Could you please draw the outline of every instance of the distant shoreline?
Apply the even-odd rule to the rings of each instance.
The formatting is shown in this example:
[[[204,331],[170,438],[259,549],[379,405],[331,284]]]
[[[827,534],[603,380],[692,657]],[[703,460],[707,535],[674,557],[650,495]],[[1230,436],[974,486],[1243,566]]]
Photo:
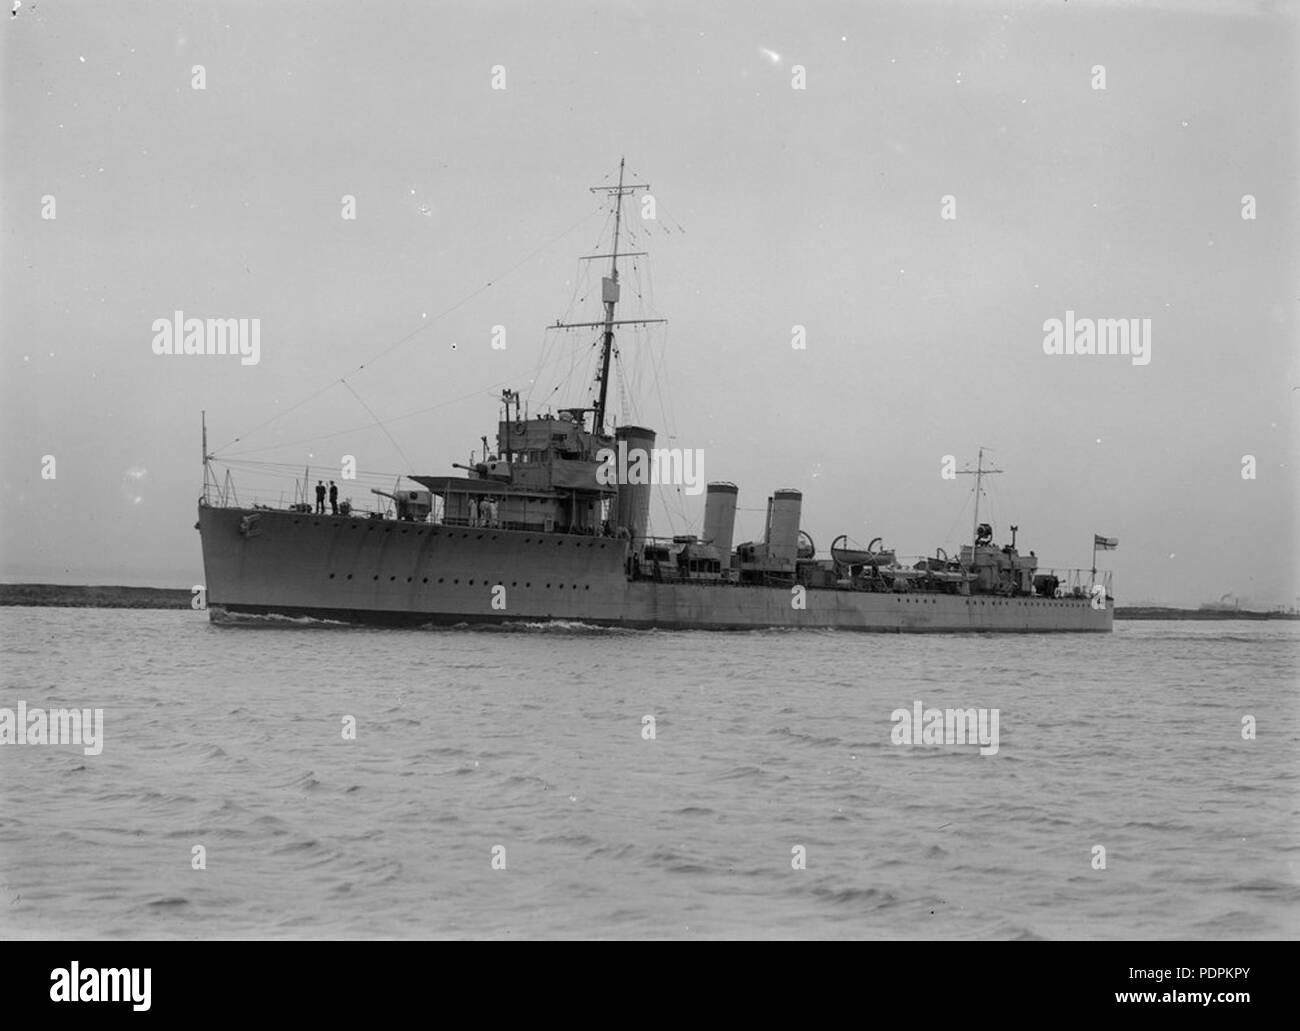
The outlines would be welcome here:
[[[1115,619],[1289,619],[1293,620],[1300,619],[1300,612],[1257,612],[1241,608],[1168,608],[1158,605],[1137,605],[1115,608]]]
[[[193,596],[191,590],[181,589],[121,586],[65,585],[25,583],[21,584],[0,584],[0,606],[77,607],[151,609],[190,609]],[[1300,620],[1300,614],[1210,609],[1188,609],[1158,606],[1117,607],[1114,618],[1121,620]]]
[[[26,583],[22,584],[0,584],[0,605],[21,606],[162,609],[191,609],[191,590],[144,587],[40,584]]]
[[[1264,612],[1245,610],[1207,609],[1185,609],[1155,606],[1136,606],[1132,607],[1116,607],[1115,618],[1121,620],[1300,620],[1300,614],[1281,612]]]

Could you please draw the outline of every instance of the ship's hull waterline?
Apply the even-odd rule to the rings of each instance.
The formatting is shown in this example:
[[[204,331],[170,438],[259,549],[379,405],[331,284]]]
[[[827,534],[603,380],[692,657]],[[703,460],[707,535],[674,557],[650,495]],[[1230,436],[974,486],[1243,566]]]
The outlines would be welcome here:
[[[772,628],[833,629],[884,632],[1111,632],[1114,602],[1095,609],[1088,598],[992,597],[913,592],[891,593],[809,588],[796,608],[790,588],[630,580],[625,573],[629,541],[612,538],[199,505],[199,515],[208,605],[212,618],[272,615],[385,626],[470,625],[559,621],[638,629],[746,630]]]

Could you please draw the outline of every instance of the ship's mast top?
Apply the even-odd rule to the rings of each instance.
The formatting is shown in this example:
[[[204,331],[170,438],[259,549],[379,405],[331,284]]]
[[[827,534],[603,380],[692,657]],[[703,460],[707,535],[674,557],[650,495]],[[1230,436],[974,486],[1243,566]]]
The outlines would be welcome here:
[[[610,277],[617,282],[618,276],[617,262],[619,238],[621,226],[621,204],[624,193],[624,181],[625,159],[621,156],[620,160],[618,185],[616,189],[615,216],[615,222],[612,251],[610,257],[611,262],[610,269]]]
[[[620,158],[618,185],[614,187],[599,186],[590,188],[593,193],[605,193],[613,196],[615,217],[613,243],[610,255],[610,274],[602,279],[602,298],[605,310],[598,398],[593,417],[593,433],[604,435],[610,365],[613,345],[615,320],[614,316],[620,293],[618,265],[621,224],[622,199],[638,190],[649,190],[648,184],[624,184],[625,158]],[[635,320],[640,321],[663,321],[659,320]]]
[[[1003,471],[995,468],[983,469],[982,462],[984,447],[979,447],[976,470],[957,470],[959,475],[976,475],[974,514],[972,534],[972,546],[974,547],[979,538],[979,504],[982,491],[982,475],[998,474]]]
[[[604,319],[599,322],[555,322],[554,328],[574,329],[599,327],[603,330],[600,366],[598,375],[599,391],[593,413],[592,433],[604,437],[608,395],[608,384],[614,337],[614,327],[629,324],[663,323],[665,319],[632,319],[616,320],[614,314],[620,295],[618,261],[620,257],[642,256],[646,252],[620,252],[618,247],[621,233],[621,219],[622,199],[640,190],[649,190],[649,184],[626,184],[625,179],[625,161],[621,158],[617,186],[596,186],[589,188],[592,193],[604,193],[613,197],[615,220],[612,253],[585,256],[582,260],[610,258],[609,274],[602,278],[602,300],[604,304]]]

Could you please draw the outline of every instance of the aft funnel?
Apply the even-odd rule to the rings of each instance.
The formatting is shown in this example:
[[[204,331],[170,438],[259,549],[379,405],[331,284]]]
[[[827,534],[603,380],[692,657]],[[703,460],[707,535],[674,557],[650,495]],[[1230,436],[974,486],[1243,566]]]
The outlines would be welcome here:
[[[718,550],[725,566],[732,549],[735,515],[737,506],[738,486],[728,482],[715,482],[707,484],[703,534],[704,540]]]
[[[769,503],[769,514],[767,532],[768,553],[771,558],[783,563],[793,564],[796,560],[800,525],[802,496],[800,490],[784,489],[775,492]]]

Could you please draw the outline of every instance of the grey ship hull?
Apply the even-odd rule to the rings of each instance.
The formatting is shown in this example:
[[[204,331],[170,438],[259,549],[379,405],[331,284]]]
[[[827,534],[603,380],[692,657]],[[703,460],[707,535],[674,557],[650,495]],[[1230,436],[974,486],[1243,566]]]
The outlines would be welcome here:
[[[809,588],[804,609],[794,608],[790,588],[632,580],[626,576],[627,540],[533,531],[463,527],[199,505],[199,518],[208,605],[212,618],[269,615],[307,617],[371,625],[408,626],[561,621],[630,628],[697,629],[825,628],[885,632],[1110,632],[1114,602],[1095,610],[1087,598],[994,597],[920,593],[885,593]]]

